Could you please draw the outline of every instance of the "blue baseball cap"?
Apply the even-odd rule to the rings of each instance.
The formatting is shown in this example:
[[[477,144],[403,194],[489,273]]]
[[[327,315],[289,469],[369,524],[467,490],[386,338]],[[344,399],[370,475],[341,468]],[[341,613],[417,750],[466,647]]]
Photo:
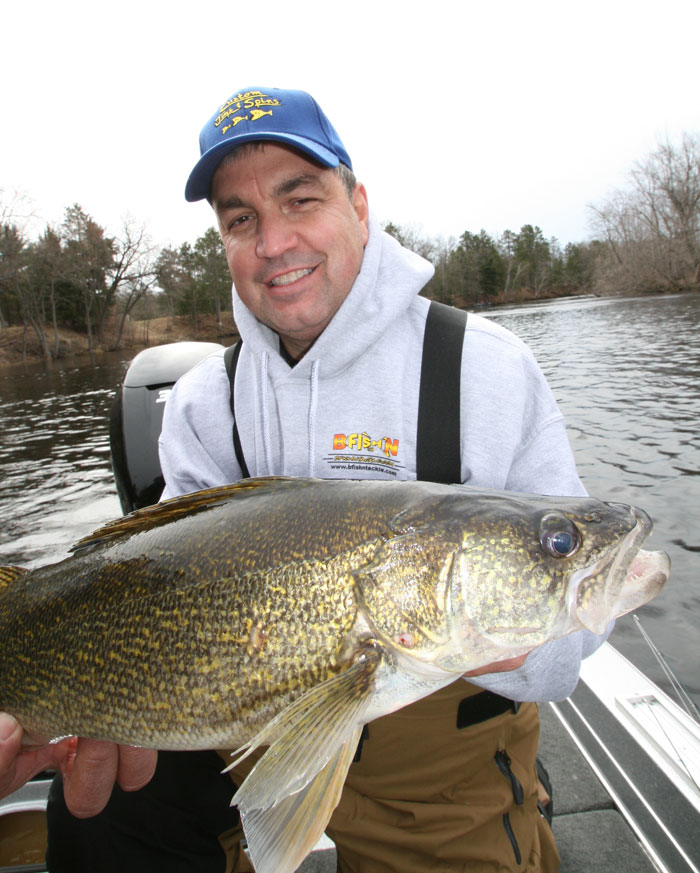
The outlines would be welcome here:
[[[245,142],[270,141],[283,143],[298,149],[325,166],[337,167],[341,162],[352,169],[351,161],[339,136],[315,100],[305,91],[268,88],[249,88],[236,93],[222,105],[202,129],[200,136],[200,158],[189,176],[185,191],[186,200],[191,202],[208,198],[213,174],[225,155]]]

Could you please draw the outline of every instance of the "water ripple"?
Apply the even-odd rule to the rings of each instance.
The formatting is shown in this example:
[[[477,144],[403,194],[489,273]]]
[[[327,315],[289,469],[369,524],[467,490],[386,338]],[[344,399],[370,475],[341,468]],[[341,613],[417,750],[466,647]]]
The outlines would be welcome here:
[[[652,516],[656,526],[648,547],[666,549],[673,560],[672,580],[653,604],[639,611],[649,633],[700,703],[700,294],[660,298],[567,300],[491,311],[488,316],[512,329],[532,347],[548,378],[564,414],[579,470],[589,492],[601,499],[638,504]],[[108,413],[114,390],[124,372],[125,363],[117,358],[95,367],[61,366],[47,373],[40,365],[0,374],[0,562],[34,566],[64,557],[73,542],[119,513],[109,460]],[[630,619],[622,619],[615,630],[614,644],[663,685],[665,681]]]
[[[637,503],[653,517],[655,525],[649,547],[665,549],[672,557],[672,579],[655,603],[639,611],[649,633],[700,701],[700,549],[696,548],[700,527],[700,294],[673,297],[571,301],[494,311],[488,315],[521,336],[535,352],[565,416],[579,471],[589,492],[602,499]],[[631,620],[622,618],[615,633],[614,643],[663,684],[663,678],[654,662],[650,661]]]

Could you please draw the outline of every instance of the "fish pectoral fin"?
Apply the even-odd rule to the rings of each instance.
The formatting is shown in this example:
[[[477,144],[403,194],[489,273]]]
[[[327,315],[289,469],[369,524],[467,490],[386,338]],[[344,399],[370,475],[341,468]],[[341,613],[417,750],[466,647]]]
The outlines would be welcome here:
[[[304,789],[364,723],[363,719],[372,695],[375,674],[382,658],[382,651],[377,645],[364,648],[352,667],[311,689],[287,707],[247,743],[233,753],[235,757],[227,772],[259,747],[269,746],[231,800],[242,810],[265,810],[279,803],[280,799]]]
[[[270,745],[234,796],[232,802],[239,807],[243,828],[256,873],[293,873],[313,847],[323,832],[340,797],[347,772],[356,750],[382,655],[380,646],[367,645],[350,668],[313,688],[291,704],[237,752],[232,767],[260,746]]]
[[[293,873],[311,851],[323,833],[332,814],[340,799],[347,772],[354,756],[361,733],[361,726],[350,733],[340,749],[331,757],[317,774],[301,791],[287,796],[268,809],[241,809],[241,819],[250,854],[256,873]]]

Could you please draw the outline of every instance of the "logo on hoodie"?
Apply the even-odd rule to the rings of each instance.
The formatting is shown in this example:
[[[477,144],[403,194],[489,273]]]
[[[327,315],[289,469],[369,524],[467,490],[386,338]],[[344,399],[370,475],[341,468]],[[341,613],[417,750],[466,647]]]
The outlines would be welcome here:
[[[374,452],[376,449],[382,452],[388,457],[396,457],[398,452],[399,440],[387,436],[377,439],[373,439],[365,432],[361,433],[353,433],[349,435],[343,434],[335,434],[333,440],[333,451],[352,450]]]
[[[403,464],[399,463],[399,439],[388,436],[373,437],[367,431],[350,433],[334,433],[332,440],[332,454],[325,459],[331,468],[337,471],[342,470],[396,476],[399,470],[403,468]]]

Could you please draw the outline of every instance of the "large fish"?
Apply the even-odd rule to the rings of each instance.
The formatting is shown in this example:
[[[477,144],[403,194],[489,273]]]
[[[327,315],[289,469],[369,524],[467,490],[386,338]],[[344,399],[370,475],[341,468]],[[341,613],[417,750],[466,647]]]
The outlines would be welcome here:
[[[643,511],[586,498],[540,497],[418,482],[338,481],[263,479],[181,497],[116,521],[77,545],[74,555],[59,563],[30,571],[4,567],[0,574],[0,708],[18,716],[28,733],[36,737],[85,736],[162,749],[238,748],[242,757],[261,746],[270,747],[235,795],[257,873],[293,872],[316,842],[337,803],[363,724],[427,695],[481,665],[514,656],[583,627],[601,633],[611,619],[650,600],[667,580],[669,565],[665,554],[639,551],[652,526]]]

